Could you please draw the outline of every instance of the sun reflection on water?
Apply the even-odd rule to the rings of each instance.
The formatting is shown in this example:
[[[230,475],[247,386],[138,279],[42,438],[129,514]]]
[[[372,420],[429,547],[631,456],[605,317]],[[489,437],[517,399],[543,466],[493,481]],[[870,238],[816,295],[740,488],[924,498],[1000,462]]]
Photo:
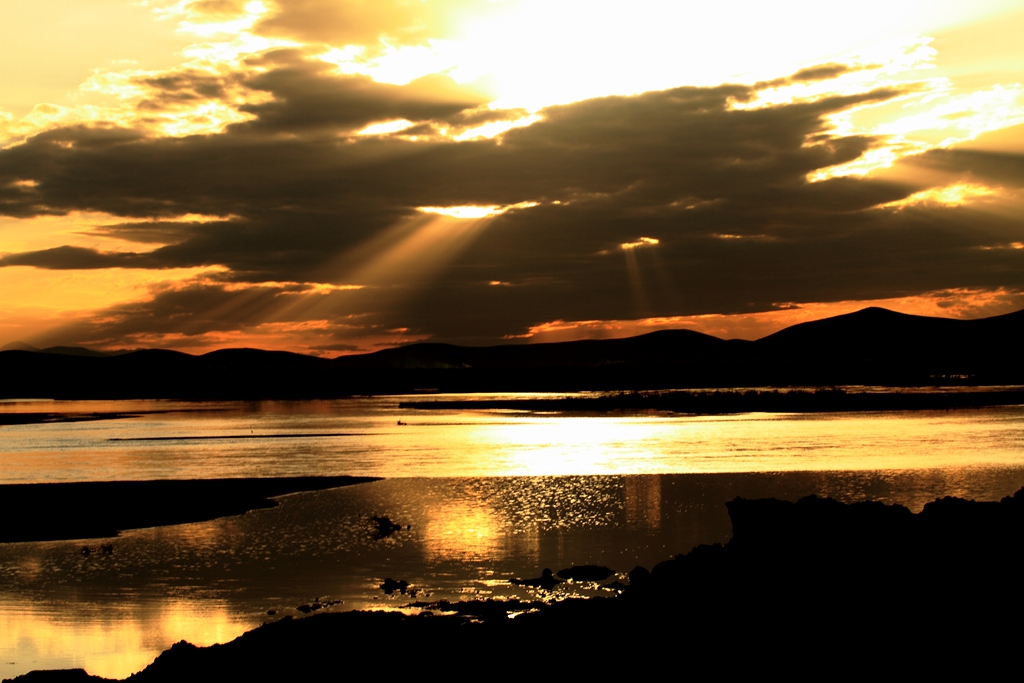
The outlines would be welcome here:
[[[975,411],[821,414],[745,414],[718,416],[660,415],[608,415],[571,417],[558,414],[543,415],[516,411],[458,410],[419,410],[398,408],[402,396],[336,401],[235,403],[193,404],[166,402],[53,402],[44,408],[16,404],[0,406],[4,412],[29,409],[61,412],[159,410],[136,418],[59,424],[6,425],[0,447],[0,482],[21,482],[129,479],[301,476],[340,474],[389,477],[499,476],[549,476],[910,469],[1024,462],[1019,444],[1024,434],[1024,408],[1014,406]]]
[[[463,502],[457,503],[444,503],[428,506],[426,512],[426,521],[423,539],[425,559],[430,562],[447,561],[477,561],[498,555],[497,548],[502,536],[498,529],[499,525],[494,519],[494,511],[484,506],[473,506]]]

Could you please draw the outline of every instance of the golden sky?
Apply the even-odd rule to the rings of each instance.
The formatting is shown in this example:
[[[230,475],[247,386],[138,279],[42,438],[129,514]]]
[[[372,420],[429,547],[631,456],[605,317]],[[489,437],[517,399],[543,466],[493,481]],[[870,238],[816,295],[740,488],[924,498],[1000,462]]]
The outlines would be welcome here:
[[[0,343],[71,344],[103,349],[157,346],[199,352],[227,346],[254,346],[332,355],[427,339],[476,344],[619,336],[678,326],[728,337],[757,338],[792,323],[877,305],[930,316],[981,317],[1024,307],[1024,8],[1012,1],[866,0],[853,6],[810,2],[600,2],[512,0],[0,0]]]

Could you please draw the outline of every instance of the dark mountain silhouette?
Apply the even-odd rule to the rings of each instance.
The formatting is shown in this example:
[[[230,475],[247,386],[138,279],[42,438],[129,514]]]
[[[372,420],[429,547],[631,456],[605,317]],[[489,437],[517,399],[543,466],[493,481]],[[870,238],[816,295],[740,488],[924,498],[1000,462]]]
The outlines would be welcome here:
[[[999,378],[1020,377],[1021,362],[1016,358],[1024,329],[1024,311],[978,320],[959,320],[909,315],[878,308],[868,308],[857,312],[792,326],[755,342],[759,361],[783,363],[790,383],[819,384],[819,378],[827,376],[832,383],[903,384],[942,383],[952,381],[999,383]]]
[[[515,344],[484,347],[464,347],[447,344],[422,343],[389,349],[361,356],[340,357],[334,361],[339,365],[355,368],[390,369],[517,369],[583,367],[595,367],[619,364],[646,364],[678,361],[680,352],[711,357],[723,354],[723,350],[751,343],[744,341],[725,341],[709,335],[687,330],[665,330],[630,338],[599,340],[586,340],[541,344]]]
[[[40,349],[27,343],[19,341],[14,341],[0,347],[0,351],[18,350],[25,351],[39,351]]]
[[[105,357],[128,354],[134,350],[129,349],[109,351],[98,351],[82,347],[68,346],[57,346],[55,347],[49,347],[38,350],[44,353],[64,355],[96,357]]]
[[[291,353],[250,349],[226,349],[199,356],[154,349],[107,355],[70,355],[66,352],[14,350],[0,352],[0,397],[107,398],[295,398],[327,398],[360,394],[409,393],[420,391],[554,391],[858,384],[909,386],[1024,383],[1024,360],[1018,350],[1024,331],[1024,311],[980,320],[957,320],[906,315],[878,308],[870,308],[850,314],[796,325],[756,341],[726,340],[691,331],[659,331],[633,338],[476,347],[423,343],[331,360]]]
[[[0,351],[17,350],[38,352],[51,354],[96,357],[106,357],[131,353],[134,349],[125,349],[106,351],[99,351],[83,347],[73,346],[57,346],[40,349],[24,342],[16,341],[0,347]]]

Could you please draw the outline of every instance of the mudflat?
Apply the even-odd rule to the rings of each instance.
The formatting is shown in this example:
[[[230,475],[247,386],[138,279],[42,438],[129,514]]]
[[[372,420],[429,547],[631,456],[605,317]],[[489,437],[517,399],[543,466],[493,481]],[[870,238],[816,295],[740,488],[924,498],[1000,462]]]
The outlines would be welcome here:
[[[328,489],[374,481],[374,477],[323,476],[319,477],[241,478],[188,480],[112,481],[0,485],[0,519],[7,520],[0,528],[0,542],[14,542],[114,537],[122,530],[204,521],[274,506],[273,497],[296,492]]]

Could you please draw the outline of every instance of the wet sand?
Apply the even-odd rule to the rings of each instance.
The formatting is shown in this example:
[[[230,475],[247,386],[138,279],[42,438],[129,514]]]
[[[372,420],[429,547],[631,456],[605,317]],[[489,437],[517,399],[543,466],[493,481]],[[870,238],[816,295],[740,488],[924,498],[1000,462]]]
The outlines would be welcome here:
[[[15,542],[103,538],[115,536],[122,530],[204,521],[277,505],[271,498],[295,492],[329,489],[378,480],[373,477],[332,476],[324,477],[127,481],[117,481],[0,485],[0,519],[18,521],[0,526],[0,542]]]

